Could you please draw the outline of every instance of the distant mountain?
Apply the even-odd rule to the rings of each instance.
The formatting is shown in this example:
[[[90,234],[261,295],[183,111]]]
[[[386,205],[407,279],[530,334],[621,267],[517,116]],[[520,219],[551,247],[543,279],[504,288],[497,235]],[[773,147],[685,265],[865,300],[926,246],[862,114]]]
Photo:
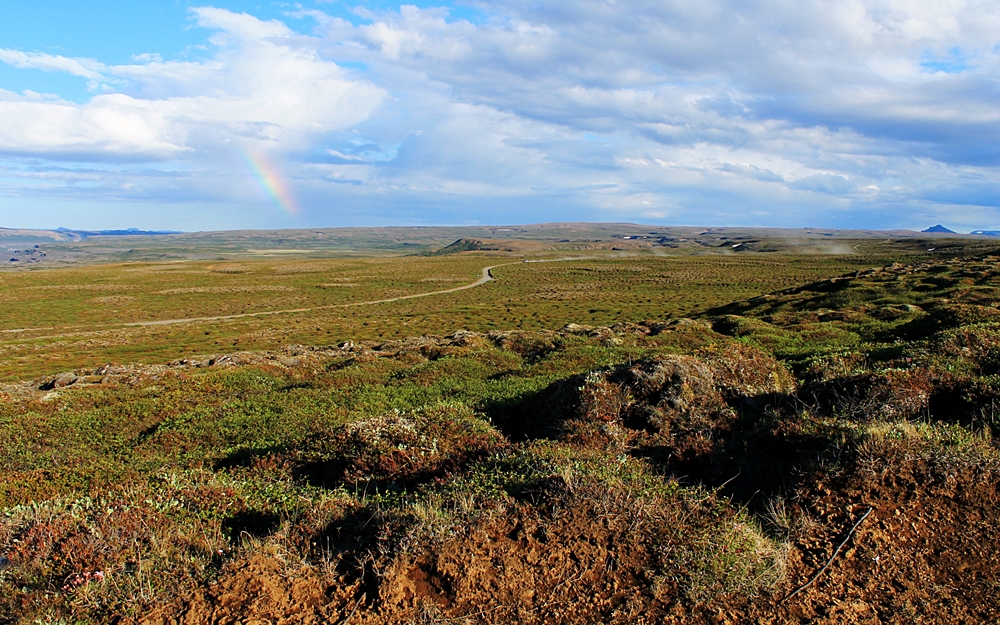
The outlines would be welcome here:
[[[177,231],[146,231],[133,228],[121,230],[100,230],[92,231],[63,228],[53,229],[29,229],[7,228],[0,227],[0,246],[9,245],[36,245],[79,242],[90,237],[101,236],[154,236],[184,234]]]
[[[992,230],[974,230],[970,234],[996,237],[1000,237],[1000,231]]]
[[[18,229],[4,228],[0,228],[0,244],[52,243],[57,242],[67,242],[78,241],[83,238],[79,235],[51,230]]]
[[[951,230],[947,228],[942,225],[938,224],[922,231],[924,233],[942,233],[957,234],[956,232]]]
[[[182,231],[171,231],[167,230],[159,231],[154,231],[140,230],[136,228],[130,228],[122,230],[102,230],[94,231],[74,230],[61,227],[56,229],[57,232],[79,235],[83,237],[94,236],[152,236],[176,234],[182,234]]]

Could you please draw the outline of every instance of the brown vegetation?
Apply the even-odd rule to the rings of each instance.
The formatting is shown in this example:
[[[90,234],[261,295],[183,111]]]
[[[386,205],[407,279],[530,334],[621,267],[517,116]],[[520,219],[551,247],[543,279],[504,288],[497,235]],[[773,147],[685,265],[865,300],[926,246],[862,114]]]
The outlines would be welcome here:
[[[992,622],[999,619],[1000,537],[997,352],[997,256],[857,272],[732,304],[699,319],[666,319],[610,326],[569,324],[557,330],[493,329],[261,351],[249,350],[181,358],[158,365],[104,364],[7,384],[0,391],[0,508],[0,623],[473,623],[913,623]]]

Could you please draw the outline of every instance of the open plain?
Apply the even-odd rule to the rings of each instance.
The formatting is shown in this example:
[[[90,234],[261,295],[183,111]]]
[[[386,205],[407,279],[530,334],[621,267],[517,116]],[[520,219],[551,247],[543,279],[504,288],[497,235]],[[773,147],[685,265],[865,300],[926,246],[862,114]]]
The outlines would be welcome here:
[[[998,620],[999,547],[1000,245],[995,239],[895,232],[668,228],[627,224],[549,224],[510,227],[237,232],[57,241],[18,232],[17,247],[44,250],[37,263],[9,262],[0,282],[0,623],[804,623],[951,623]]]

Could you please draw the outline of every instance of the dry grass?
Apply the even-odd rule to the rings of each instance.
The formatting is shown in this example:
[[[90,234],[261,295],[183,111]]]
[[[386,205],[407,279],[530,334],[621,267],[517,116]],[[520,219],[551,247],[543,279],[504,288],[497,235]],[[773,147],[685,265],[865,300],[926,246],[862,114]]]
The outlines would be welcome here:
[[[520,263],[518,258],[495,258],[479,253],[437,257],[305,260],[294,264],[279,260],[241,261],[237,267],[215,263],[97,265],[0,275],[0,296],[4,301],[4,313],[0,318],[0,376],[19,379],[113,361],[157,362],[242,349],[274,349],[288,343],[329,344],[349,339],[385,339],[428,334],[447,334],[459,329],[478,331],[558,329],[569,323],[602,325],[691,315],[706,308],[879,261],[862,257],[661,256],[637,255],[545,263]],[[516,261],[493,271],[498,280],[479,288],[444,295],[369,306],[337,306],[437,290],[475,281],[484,265]],[[335,306],[310,312],[154,327],[129,327],[122,324],[155,320],[222,316],[324,306]],[[109,293],[95,302],[95,293]]]
[[[3,374],[36,382],[5,385],[0,408],[0,607],[9,621],[86,623],[136,617],[157,601],[184,604],[261,557],[279,581],[301,573],[330,590],[328,620],[342,619],[366,597],[365,611],[399,622],[558,620],[579,607],[592,622],[630,622],[676,609],[692,619],[719,605],[760,616],[794,573],[828,552],[833,502],[859,474],[895,484],[894,468],[908,462],[946,486],[958,479],[989,481],[999,474],[995,326],[982,309],[995,293],[991,261],[977,261],[971,291],[959,266],[895,269],[908,289],[883,302],[887,274],[868,273],[740,303],[712,318],[693,321],[668,317],[833,272],[858,259],[750,255],[704,258],[644,256],[514,264],[496,270],[498,280],[476,290],[383,305],[163,328],[122,328],[126,319],[275,307],[337,303],[421,291],[475,278],[490,260],[476,254],[436,257],[100,266],[2,276],[13,314],[54,329],[5,333]],[[252,348],[295,341],[314,345],[260,354]],[[517,569],[504,589],[465,581],[494,579]],[[158,365],[99,366],[108,360],[159,361]],[[66,377],[43,376],[71,365],[92,365]],[[953,300],[932,311],[926,292]],[[656,323],[599,325],[650,318]],[[545,592],[521,594],[525,583]]]

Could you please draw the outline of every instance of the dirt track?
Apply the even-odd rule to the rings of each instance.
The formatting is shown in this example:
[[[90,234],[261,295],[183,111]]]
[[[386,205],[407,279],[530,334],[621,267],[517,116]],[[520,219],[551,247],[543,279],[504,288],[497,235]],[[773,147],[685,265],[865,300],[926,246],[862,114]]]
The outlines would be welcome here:
[[[164,326],[198,322],[209,322],[287,314],[382,304],[405,300],[448,294],[474,288],[495,280],[491,271],[498,267],[527,263],[541,263],[582,260],[588,257],[564,257],[552,259],[531,259],[497,264],[481,268],[481,278],[469,284],[446,289],[382,299],[341,304],[336,304],[226,315],[154,320],[111,324],[97,328],[88,328],[68,326],[60,328],[52,327],[29,327],[0,330],[0,334],[18,334],[49,330],[63,330],[55,334],[43,334],[30,336],[31,340],[46,340],[72,337],[95,336],[114,331],[119,328]]]
[[[484,267],[480,278],[469,284],[442,290],[368,301],[298,308],[215,316],[182,318],[124,323],[103,327],[97,330],[69,332],[64,332],[53,335],[33,336],[32,339],[50,339],[99,333],[113,328],[162,326],[196,322],[209,322],[275,315],[299,313],[320,310],[372,305],[452,293],[477,287],[494,280],[490,270],[498,267],[516,264],[512,262]],[[21,328],[2,330],[0,332],[13,334],[43,330],[51,330],[55,327],[44,328]],[[573,260],[568,258],[551,261],[529,261],[532,262],[553,262],[559,260]]]
[[[494,280],[491,271],[498,267],[513,265],[523,263],[537,263],[582,260],[586,257],[564,257],[566,258],[528,260],[491,265],[483,268],[481,277],[472,283],[448,289],[375,300],[290,309],[219,316],[174,319],[136,322],[120,324],[124,327],[157,326],[194,322],[215,321],[283,314],[288,314],[330,309],[380,304],[452,293],[477,287]]]
[[[370,301],[357,302],[310,307],[219,316],[186,318],[126,323],[121,325],[128,327],[169,325],[192,322],[217,321],[262,316],[308,312],[318,310],[330,309],[379,304],[444,294],[475,288],[493,280],[491,270],[497,267],[518,263],[503,263],[482,268],[482,276],[473,283],[448,289]]]

